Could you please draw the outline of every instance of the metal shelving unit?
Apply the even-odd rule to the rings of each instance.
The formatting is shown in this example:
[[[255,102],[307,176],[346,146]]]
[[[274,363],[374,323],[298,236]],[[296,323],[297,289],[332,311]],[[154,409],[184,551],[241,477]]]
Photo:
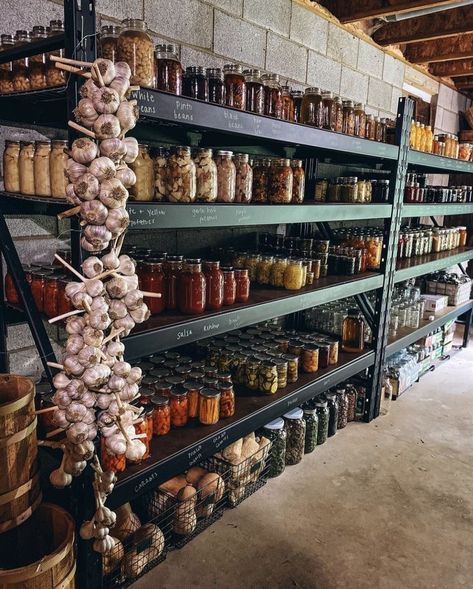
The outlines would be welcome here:
[[[445,215],[456,215],[473,214],[473,203],[421,203],[417,204],[406,204],[403,206],[402,213],[402,218]]]
[[[412,278],[447,268],[466,261],[473,259],[473,248],[469,247],[464,247],[452,251],[448,251],[416,257],[404,260],[398,262],[395,274],[395,283],[400,282]]]
[[[410,150],[408,158],[408,164],[413,167],[438,173],[473,173],[473,162],[464,161],[457,159],[450,158],[431,154],[413,150]]]

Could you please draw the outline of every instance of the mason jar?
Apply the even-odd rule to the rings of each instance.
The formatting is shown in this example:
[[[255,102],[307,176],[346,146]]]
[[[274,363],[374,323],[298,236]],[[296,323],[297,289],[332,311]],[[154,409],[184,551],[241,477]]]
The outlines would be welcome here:
[[[167,182],[167,197],[172,202],[194,202],[196,197],[196,168],[191,156],[191,149],[186,146],[177,146],[174,151],[168,159]]]
[[[148,31],[147,25],[145,21],[140,19],[133,19],[129,18],[122,21],[122,28],[118,40],[118,61],[123,61],[127,63],[131,69],[132,75],[130,81],[131,85],[137,85],[151,88],[155,87],[154,46],[153,41]]]
[[[196,200],[199,202],[215,202],[217,199],[217,166],[212,156],[212,149],[208,148],[198,149],[194,157],[194,161],[196,168]]]

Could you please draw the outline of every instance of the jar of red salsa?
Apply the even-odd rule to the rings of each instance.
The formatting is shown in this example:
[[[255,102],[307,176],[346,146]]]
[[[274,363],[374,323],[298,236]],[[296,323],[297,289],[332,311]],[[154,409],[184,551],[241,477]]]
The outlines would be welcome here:
[[[11,275],[8,270],[5,276],[5,294],[7,302],[13,305],[19,305],[20,303],[19,297]]]
[[[168,256],[163,266],[165,277],[165,301],[166,309],[171,310],[177,308],[177,302],[176,293],[178,278],[183,268],[183,256]]]
[[[59,314],[58,310],[59,294],[60,290],[59,285],[60,276],[53,274],[45,277],[45,287],[43,301],[43,311],[47,318],[53,318]]]
[[[163,271],[163,262],[154,259],[142,262],[142,270],[140,278],[142,289],[145,291],[162,294],[160,298],[154,297],[144,297],[144,301],[148,307],[152,315],[160,313],[164,311],[166,305],[165,300],[166,290],[165,279],[165,275]]]
[[[44,312],[44,295],[47,277],[53,273],[50,271],[43,270],[39,270],[32,273],[32,279],[31,288],[34,300],[37,308],[39,312]]]
[[[177,291],[178,307],[182,313],[193,315],[205,312],[206,292],[206,280],[202,270],[201,259],[190,259],[185,262],[184,267],[178,278],[178,287]]]
[[[247,269],[235,269],[236,293],[236,302],[240,302],[244,303],[248,301],[249,297],[250,287],[250,281],[248,271]]]
[[[220,268],[220,261],[203,261],[203,270],[206,281],[206,310],[217,310],[221,308],[223,304],[224,288],[224,278],[222,270]]]
[[[58,283],[58,297],[57,314],[60,315],[67,313],[75,309],[74,307],[66,295],[66,286],[70,281],[67,276],[60,276]]]
[[[223,306],[233,305],[236,301],[236,284],[235,273],[232,267],[226,267],[222,268],[224,283]]]

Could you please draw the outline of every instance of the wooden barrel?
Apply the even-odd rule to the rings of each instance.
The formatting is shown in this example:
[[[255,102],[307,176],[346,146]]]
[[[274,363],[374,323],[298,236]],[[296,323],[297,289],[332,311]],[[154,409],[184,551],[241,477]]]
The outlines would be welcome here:
[[[29,518],[41,501],[41,494],[38,469],[36,427],[37,419],[35,414],[34,397],[35,390],[32,381],[22,376],[6,374],[0,374],[0,463],[2,467],[0,471],[0,534],[19,525]]]
[[[22,525],[0,536],[0,589],[75,589],[75,579],[76,561],[74,545],[74,523],[72,518],[65,510],[54,504],[42,503],[30,518]]]

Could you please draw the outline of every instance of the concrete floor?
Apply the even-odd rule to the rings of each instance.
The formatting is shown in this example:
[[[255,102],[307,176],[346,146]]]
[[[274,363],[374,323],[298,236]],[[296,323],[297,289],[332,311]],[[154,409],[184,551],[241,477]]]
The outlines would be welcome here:
[[[444,363],[394,402],[389,414],[369,424],[351,424],[297,465],[288,468],[282,476],[272,481],[236,509],[225,512],[223,518],[182,549],[171,553],[166,561],[136,583],[133,588],[181,589],[185,588],[252,589],[454,589],[473,587],[473,347]]]

